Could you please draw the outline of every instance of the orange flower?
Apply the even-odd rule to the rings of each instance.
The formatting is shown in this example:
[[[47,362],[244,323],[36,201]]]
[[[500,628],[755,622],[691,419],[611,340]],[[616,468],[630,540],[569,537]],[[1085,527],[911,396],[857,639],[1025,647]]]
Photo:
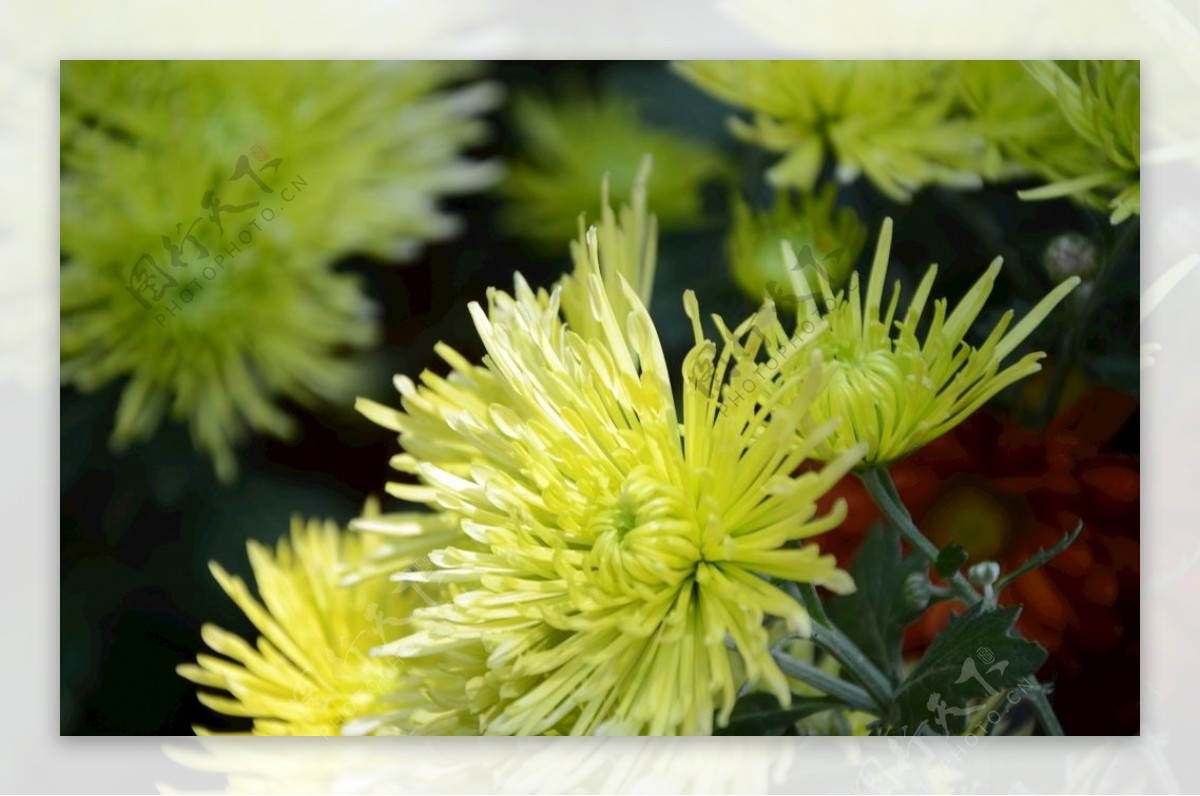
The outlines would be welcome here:
[[[1038,433],[984,411],[889,470],[902,497],[920,527],[939,548],[956,541],[969,551],[971,563],[993,559],[1008,573],[1041,547],[1050,547],[1081,519],[1084,531],[1072,546],[1041,569],[1025,575],[1001,595],[1000,603],[1024,606],[1018,625],[1022,633],[1052,652],[1042,675],[1056,682],[1055,700],[1064,723],[1073,723],[1094,712],[1096,716],[1077,731],[1106,734],[1137,733],[1140,487],[1138,457],[1114,451],[1113,439],[1137,410],[1136,401],[1107,388],[1094,388]],[[848,477],[824,499],[846,498],[850,514],[838,533],[828,535],[823,545],[847,565],[868,527],[881,518],[859,481]],[[962,604],[949,600],[934,605],[908,631],[905,648],[915,652],[927,645]],[[1117,716],[1112,699],[1132,703]],[[1105,700],[1095,700],[1096,689],[1104,689]],[[1064,709],[1064,703],[1077,703],[1080,710]]]

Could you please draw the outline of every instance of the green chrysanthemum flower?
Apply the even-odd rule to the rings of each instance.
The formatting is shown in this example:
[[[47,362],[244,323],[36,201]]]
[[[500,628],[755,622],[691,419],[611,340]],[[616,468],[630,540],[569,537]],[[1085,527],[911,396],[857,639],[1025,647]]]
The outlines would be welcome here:
[[[848,183],[862,174],[891,199],[905,203],[920,188],[934,183],[967,188],[980,186],[987,144],[971,120],[959,112],[958,93],[947,62],[917,61],[693,61],[677,64],[680,74],[722,100],[754,112],[753,120],[731,119],[733,133],[770,151],[784,154],[784,158],[766,173],[770,182],[778,187],[792,186],[812,192],[828,152],[835,160],[838,178]]]
[[[1062,160],[1053,157],[1053,152],[1033,152],[1033,166],[1052,182],[1044,187],[1019,193],[1025,199],[1047,199],[1068,196],[1090,206],[1110,211],[1113,225],[1140,213],[1140,65],[1138,61],[1076,61],[1061,65],[1051,61],[1028,61],[1024,65],[1034,79],[1055,98],[1067,123],[1093,151],[1093,158],[1082,162],[1078,159]]]
[[[735,280],[744,293],[757,302],[769,294],[780,308],[805,297],[792,295],[792,287],[782,249],[784,243],[797,253],[797,260],[808,282],[815,281],[817,268],[821,270],[834,288],[839,287],[852,270],[866,240],[866,227],[850,207],[835,207],[836,186],[827,184],[820,192],[796,199],[788,192],[779,192],[771,210],[756,212],[738,197],[733,204],[733,226],[728,241],[728,250]]]
[[[830,380],[812,406],[816,421],[838,423],[836,433],[815,448],[814,456],[834,461],[864,443],[868,449],[861,465],[869,467],[897,460],[956,426],[1007,386],[1039,370],[1043,352],[1031,352],[1007,367],[1002,364],[1081,280],[1076,276],[1063,281],[1010,330],[1015,312],[1008,310],[980,346],[971,346],[964,339],[983,308],[1002,265],[998,257],[951,313],[945,299],[934,300],[934,314],[922,336],[922,313],[930,297],[938,266],[930,266],[903,316],[897,317],[901,286],[898,280],[885,307],[883,302],[892,231],[890,218],[883,224],[865,294],[860,297],[858,273],[851,276],[848,289],[834,293],[819,272],[817,283],[809,286],[798,271],[795,275],[797,290],[816,294],[797,308],[795,337],[789,336],[768,305],[769,318],[762,331],[742,353],[733,386],[751,384],[758,389],[751,397],[766,405],[784,399],[793,389],[777,379],[775,371],[798,367],[794,359],[770,369],[758,360],[779,363],[800,339],[812,339],[833,370]]]
[[[279,401],[341,400],[351,377],[345,353],[372,343],[375,325],[371,307],[353,280],[330,270],[333,259],[355,252],[396,259],[412,255],[422,242],[453,234],[456,220],[437,209],[441,195],[483,187],[499,175],[493,165],[465,160],[460,151],[486,133],[477,114],[495,101],[495,91],[484,84],[450,92],[439,89],[472,73],[460,63],[262,62],[69,62],[62,69],[62,375],[64,382],[88,391],[127,378],[111,441],[118,447],[152,435],[166,412],[188,423],[197,446],[213,457],[218,474],[227,481],[236,471],[232,447],[249,429],[283,436],[291,424]]]
[[[644,302],[648,288],[654,229],[640,188],[619,222],[610,211],[575,244],[576,271],[551,292],[533,290],[517,275],[515,295],[492,290],[486,311],[475,303],[470,310],[488,353],[481,367],[441,348],[453,371],[446,380],[423,373],[421,389],[400,378],[403,412],[364,402],[364,412],[398,433],[407,452],[394,462],[420,484],[391,486],[392,493],[434,507],[436,514],[395,515],[358,525],[392,534],[413,553],[432,547],[433,571],[408,570],[397,575],[402,580],[446,585],[454,599],[416,612],[417,632],[375,651],[419,662],[429,655],[483,654],[486,666],[467,681],[467,692],[482,732],[490,734],[707,733],[728,719],[740,687],[761,684],[787,705],[791,697],[785,678],[768,652],[766,617],[783,618],[795,632],[807,629],[806,610],[769,578],[818,583],[840,592],[854,588],[849,576],[813,545],[795,545],[840,523],[845,505],[818,517],[815,501],[854,465],[863,450],[853,449],[821,470],[796,476],[796,468],[822,437],[808,413],[824,382],[825,368],[802,345],[783,356],[790,399],[759,408],[750,400],[726,404],[715,399],[711,384],[722,382],[738,340],[750,334],[749,323],[731,332],[715,319],[731,340],[720,358],[701,332],[697,302],[689,292],[684,299],[697,339],[685,362],[685,374],[704,361],[712,368],[707,380],[683,380],[682,419],[677,413],[670,374]]]
[[[964,102],[989,144],[987,176],[991,179],[1023,178],[1035,174],[1038,158],[1050,163],[1069,164],[1069,172],[1086,171],[1103,161],[1093,149],[1075,133],[1064,117],[1055,98],[1039,86],[1030,73],[1017,61],[982,60],[954,62]]]
[[[556,102],[530,95],[518,96],[513,103],[513,118],[523,151],[512,164],[501,190],[508,201],[501,219],[510,231],[544,247],[557,246],[576,235],[579,211],[586,211],[589,218],[598,216],[595,186],[606,174],[616,196],[628,196],[635,182],[637,164],[646,152],[653,156],[657,175],[648,198],[664,228],[683,228],[697,224],[702,218],[701,186],[728,172],[725,163],[714,149],[666,130],[653,128],[642,121],[636,103],[614,92],[595,96],[580,92]]]

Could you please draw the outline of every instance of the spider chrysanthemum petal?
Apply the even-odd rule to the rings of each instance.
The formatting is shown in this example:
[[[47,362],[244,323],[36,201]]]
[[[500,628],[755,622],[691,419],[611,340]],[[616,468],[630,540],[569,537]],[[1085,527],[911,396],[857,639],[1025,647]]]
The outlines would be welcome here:
[[[814,455],[830,460],[859,445],[868,446],[861,466],[873,466],[897,460],[951,429],[1009,385],[1039,370],[1043,352],[1032,352],[1005,366],[1005,361],[1080,281],[1076,275],[1061,282],[1013,326],[1014,312],[1008,311],[979,345],[967,344],[965,337],[983,309],[1002,265],[998,257],[951,312],[945,299],[936,299],[927,329],[920,330],[937,271],[936,265],[927,270],[905,312],[899,316],[900,286],[898,281],[884,301],[893,222],[885,219],[864,293],[857,274],[853,274],[846,288],[834,293],[822,277],[810,287],[801,272],[794,274],[798,288],[815,296],[796,309],[796,336],[812,339],[832,370],[827,386],[814,401],[812,415],[817,421],[837,424],[836,431],[816,447]],[[743,355],[742,369],[751,370],[762,357],[777,358],[780,347],[794,345],[775,316],[772,306],[761,346]],[[758,400],[779,400],[774,391],[783,382],[765,382]]]
[[[791,693],[768,648],[766,623],[774,617],[802,634],[809,626],[806,611],[777,581],[814,582],[840,593],[854,588],[849,576],[807,540],[841,522],[845,505],[819,516],[816,501],[859,460],[863,447],[854,448],[816,472],[795,474],[810,450],[794,441],[801,426],[821,440],[808,415],[827,373],[819,353],[800,345],[788,354],[790,398],[762,408],[753,401],[722,401],[718,389],[750,330],[748,325],[729,333],[721,352],[703,336],[695,297],[685,293],[685,308],[695,327],[695,344],[685,360],[680,414],[662,347],[641,293],[653,256],[653,224],[640,186],[630,207],[604,217],[575,244],[576,271],[551,291],[533,291],[518,275],[514,294],[490,290],[486,308],[474,303],[470,312],[487,351],[482,366],[469,365],[450,353],[451,377],[424,377],[422,388],[402,381],[403,412],[368,405],[369,413],[399,431],[407,452],[398,463],[421,483],[399,491],[434,508],[447,535],[460,532],[452,543],[422,540],[438,531],[410,515],[395,536],[408,540],[410,556],[430,547],[431,571],[401,571],[399,579],[444,586],[453,597],[414,613],[418,631],[379,650],[418,663],[428,655],[480,654],[485,662],[466,686],[482,732],[493,734],[704,734],[728,719],[740,689],[750,683],[768,689],[787,705]]]
[[[251,541],[247,547],[257,589],[257,599],[244,581],[213,562],[209,567],[217,581],[261,634],[254,645],[209,623],[202,628],[203,641],[217,654],[199,654],[197,662],[178,666],[178,673],[204,689],[198,693],[202,704],[222,714],[253,718],[252,734],[320,736],[394,731],[383,719],[397,707],[391,702],[406,680],[402,661],[371,656],[371,649],[400,637],[407,628],[407,615],[420,600],[417,592],[401,590],[384,578],[373,578],[345,588],[340,583],[345,568],[354,567],[383,543],[375,536],[344,532],[331,522],[293,520],[290,535],[272,548]]]

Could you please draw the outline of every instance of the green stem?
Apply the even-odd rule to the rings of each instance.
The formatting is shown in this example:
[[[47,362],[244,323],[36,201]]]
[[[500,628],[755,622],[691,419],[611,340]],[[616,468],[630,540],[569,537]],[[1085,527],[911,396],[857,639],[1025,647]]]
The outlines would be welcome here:
[[[832,623],[817,595],[815,587],[811,584],[805,583],[789,583],[795,597],[804,603],[806,609],[812,618],[821,625],[830,626]]]
[[[1076,329],[1081,328],[1083,321],[1077,320],[1067,324],[1060,341],[1057,354],[1054,361],[1054,370],[1040,410],[1041,427],[1047,425],[1054,417],[1076,357],[1076,344],[1077,334]]]
[[[885,467],[877,467],[858,473],[872,499],[881,510],[886,518],[892,523],[909,543],[932,563],[936,563],[940,551],[916,526],[901,500]],[[961,573],[956,571],[947,580],[959,598],[969,605],[973,605],[981,600],[980,595]]]
[[[1021,684],[1031,695],[1031,704],[1040,722],[1048,735],[1059,736],[1065,735],[1063,729],[1048,699],[1045,687],[1033,677],[1028,676],[1021,679]]]
[[[1108,284],[1120,264],[1140,238],[1140,220],[1135,217],[1121,225],[1121,230],[1107,248],[1097,274],[1091,281],[1091,295],[1081,304],[1068,303],[1073,309],[1065,324],[1055,360],[1053,373],[1041,410],[1041,426],[1048,424],[1054,417],[1072,367],[1081,352],[1082,337],[1077,330],[1089,328],[1093,316],[1103,305]]]
[[[1064,536],[1060,541],[1048,548],[1040,548],[1016,569],[998,580],[995,585],[995,592],[999,594],[1027,573],[1043,565],[1066,550],[1078,537],[1081,533],[1083,528],[1082,521],[1078,521],[1073,530]]]
[[[878,708],[864,689],[826,672],[813,665],[795,658],[779,651],[774,651],[773,656],[782,671],[786,674],[810,685],[829,696],[839,700],[854,709],[874,713],[878,713]]]
[[[888,520],[912,546],[932,563],[936,563],[940,551],[917,527],[907,509],[904,505],[886,468],[881,466],[860,472],[859,476],[874,501]],[[1033,708],[1046,732],[1051,735],[1063,735],[1063,730],[1046,695],[1045,687],[1031,677],[1021,678],[1021,683],[1029,693]],[[981,601],[981,596],[960,572],[956,572],[948,580],[958,597],[969,606]]]
[[[798,584],[798,590],[813,620],[811,631],[811,641],[830,655],[861,682],[876,705],[872,712],[885,712],[892,701],[892,689],[889,680],[845,634],[830,621],[816,593],[815,587],[810,584]]]

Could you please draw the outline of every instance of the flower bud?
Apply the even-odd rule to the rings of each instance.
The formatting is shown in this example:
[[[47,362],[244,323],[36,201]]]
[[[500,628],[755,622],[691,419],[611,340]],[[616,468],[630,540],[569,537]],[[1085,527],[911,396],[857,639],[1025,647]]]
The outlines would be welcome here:
[[[983,588],[990,587],[998,580],[1000,573],[1000,565],[993,561],[985,561],[974,565],[968,570],[968,578],[970,582],[978,587]]]
[[[1068,232],[1056,236],[1049,243],[1043,256],[1044,269],[1056,283],[1060,282],[1072,276],[1079,276],[1085,283],[1094,278],[1098,271],[1098,253],[1096,247],[1088,237],[1076,232]]]
[[[794,313],[797,305],[811,299],[821,301],[820,280],[827,282],[830,290],[836,292],[849,276],[866,240],[866,227],[852,208],[836,205],[836,186],[829,184],[814,195],[797,197],[788,192],[778,193],[770,210],[754,211],[739,196],[733,199],[734,224],[726,244],[736,283],[755,302],[761,302],[766,292],[784,314]],[[800,271],[803,278],[799,287],[793,286],[791,271]],[[795,255],[795,262],[790,265],[783,251],[785,247]]]
[[[929,604],[932,593],[932,586],[925,573],[913,573],[906,578],[903,589],[903,593],[906,606],[914,610],[922,610]]]

